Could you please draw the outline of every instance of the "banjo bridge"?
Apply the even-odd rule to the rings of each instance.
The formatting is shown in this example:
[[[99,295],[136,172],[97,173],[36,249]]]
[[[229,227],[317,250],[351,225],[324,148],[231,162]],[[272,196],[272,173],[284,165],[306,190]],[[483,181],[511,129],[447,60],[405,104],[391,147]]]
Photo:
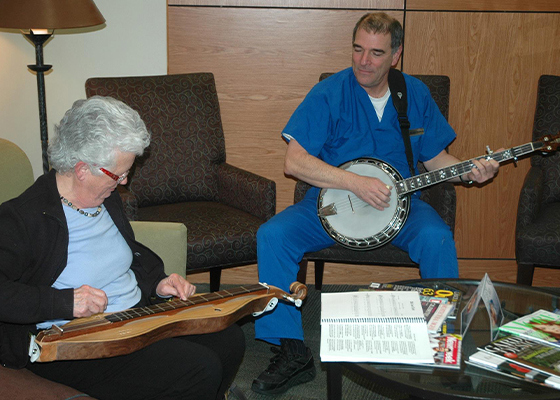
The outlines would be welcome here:
[[[325,206],[324,206],[319,209],[318,210],[318,216],[321,217],[325,217],[335,215],[337,215],[337,211],[335,203],[334,202],[330,204]]]

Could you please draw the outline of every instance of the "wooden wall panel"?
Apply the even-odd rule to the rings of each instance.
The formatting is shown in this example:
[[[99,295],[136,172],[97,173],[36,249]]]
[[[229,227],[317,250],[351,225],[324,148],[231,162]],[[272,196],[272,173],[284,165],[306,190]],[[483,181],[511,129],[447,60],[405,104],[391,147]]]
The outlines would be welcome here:
[[[226,140],[227,160],[232,164],[274,180],[277,184],[277,210],[281,211],[293,202],[294,181],[283,176],[283,160],[287,145],[281,138],[280,134],[292,113],[315,83],[322,72],[336,72],[351,65],[351,35],[355,23],[364,11],[338,10],[306,10],[182,7],[169,9],[168,23],[170,35],[168,40],[169,56],[169,73],[179,73],[207,71],[215,74]]]
[[[323,10],[311,0],[294,1],[291,8],[276,7],[274,0],[236,1],[170,0],[168,10],[168,73],[209,71],[215,74],[225,130],[228,162],[277,181],[277,210],[281,211],[292,203],[294,181],[283,175],[283,160],[286,144],[280,139],[280,133],[293,111],[316,82],[321,72],[342,70],[351,64],[351,30],[365,10],[336,8],[346,2],[325,1]],[[538,76],[542,74],[560,75],[560,70],[555,63],[560,59],[560,13],[523,13],[406,11],[404,67],[406,73],[443,74],[451,77],[451,99],[450,122],[459,135],[449,150],[463,160],[483,154],[487,144],[494,150],[530,142]],[[504,165],[493,183],[481,188],[458,188],[458,208],[456,238],[459,258],[513,259],[515,221],[519,191],[529,165],[529,160],[521,160],[516,168],[510,164]],[[435,8],[446,5],[451,11],[460,2],[452,1],[425,0]],[[496,0],[479,0],[476,7],[492,10]],[[554,4],[546,0],[539,0],[534,6],[554,9]],[[504,8],[515,5],[525,10],[517,1],[503,1]],[[392,15],[403,21],[403,11],[390,11]],[[412,7],[421,3],[409,0],[407,6]],[[214,7],[218,5],[233,4],[237,7]],[[380,8],[381,2],[373,2]]]
[[[560,74],[560,14],[407,12],[406,22],[404,71],[410,73],[433,73],[449,75],[451,80],[451,97],[450,122],[458,134],[458,138],[449,151],[463,160],[484,154],[486,144],[495,150],[501,147],[509,147],[531,141],[538,78],[542,74]],[[514,230],[519,192],[529,166],[529,160],[521,160],[516,168],[511,164],[505,164],[492,184],[479,188],[458,188],[458,209],[456,237],[459,256],[477,258],[514,258]]]
[[[406,6],[406,10],[421,10],[440,11],[444,10],[451,11],[507,11],[548,12],[556,12],[560,11],[560,2],[557,0],[533,0],[529,1],[525,0],[471,0],[467,1],[463,0],[408,0]]]
[[[168,0],[168,5],[214,6],[247,7],[268,7],[291,8],[320,8],[327,9],[331,8],[346,9],[404,9],[404,0]]]

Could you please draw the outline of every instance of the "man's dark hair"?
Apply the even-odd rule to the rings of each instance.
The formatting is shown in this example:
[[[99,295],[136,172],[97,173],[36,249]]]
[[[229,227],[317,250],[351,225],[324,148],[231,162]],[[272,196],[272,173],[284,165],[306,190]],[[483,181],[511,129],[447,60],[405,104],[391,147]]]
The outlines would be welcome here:
[[[389,33],[391,36],[391,45],[392,53],[395,53],[402,44],[404,33],[401,23],[384,12],[378,12],[374,13],[368,13],[361,17],[354,27],[352,42],[354,43],[358,29],[363,29],[369,33],[378,33],[385,34]]]

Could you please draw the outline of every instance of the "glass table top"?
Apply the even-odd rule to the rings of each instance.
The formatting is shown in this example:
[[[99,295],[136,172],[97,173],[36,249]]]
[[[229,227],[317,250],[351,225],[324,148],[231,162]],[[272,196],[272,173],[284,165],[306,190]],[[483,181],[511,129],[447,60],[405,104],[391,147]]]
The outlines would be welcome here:
[[[380,383],[389,384],[394,387],[398,383],[398,389],[419,397],[438,400],[459,398],[486,399],[508,398],[515,399],[560,399],[560,391],[534,383],[506,376],[467,364],[465,360],[476,351],[477,347],[491,342],[489,317],[482,300],[462,342],[462,360],[460,370],[417,365],[359,363],[345,366]],[[542,309],[553,311],[558,307],[560,290],[543,289],[497,282],[493,282],[504,312],[504,323],[514,320],[520,316]],[[427,286],[436,289],[446,289],[452,287],[463,292],[459,313],[456,319],[447,321],[447,333],[461,333],[460,313],[478,286],[479,281],[473,280],[449,279],[451,280],[416,280],[395,282],[399,284]]]

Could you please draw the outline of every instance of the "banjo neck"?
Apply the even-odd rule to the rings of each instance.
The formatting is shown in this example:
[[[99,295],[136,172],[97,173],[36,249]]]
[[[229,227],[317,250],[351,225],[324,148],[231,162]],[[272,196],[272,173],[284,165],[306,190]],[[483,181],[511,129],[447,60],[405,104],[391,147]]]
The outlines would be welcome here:
[[[554,147],[558,146],[559,139],[557,135],[551,139],[549,136],[545,136],[538,141],[528,143],[498,152],[494,152],[449,166],[431,171],[401,180],[396,185],[397,195],[402,196],[413,192],[462,175],[471,171],[474,166],[473,160],[479,160],[483,159],[488,160],[493,159],[500,163],[512,159],[517,162],[517,158],[535,151],[543,149],[550,151],[549,147],[556,143]]]

